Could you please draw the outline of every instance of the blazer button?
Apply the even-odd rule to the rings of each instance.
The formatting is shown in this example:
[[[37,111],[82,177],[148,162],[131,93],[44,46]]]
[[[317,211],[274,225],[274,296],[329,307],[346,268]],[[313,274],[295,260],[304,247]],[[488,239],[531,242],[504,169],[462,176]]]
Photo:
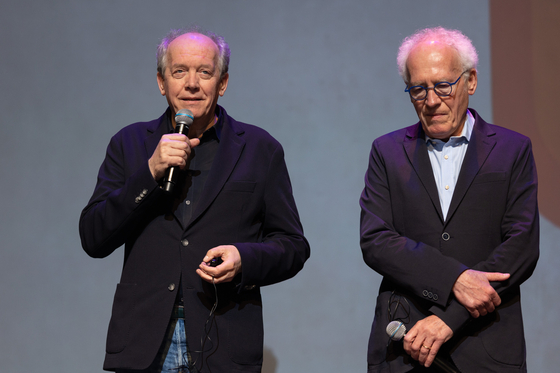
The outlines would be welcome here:
[[[174,291],[175,287],[175,285],[176,284],[173,283],[169,284],[168,289],[170,291]]]
[[[423,294],[423,296],[427,297],[428,295],[428,291],[426,290],[424,290],[422,294]]]
[[[435,301],[439,300],[438,299],[438,295],[437,294],[433,294],[433,298],[431,298]]]
[[[445,232],[442,235],[442,239],[446,241],[447,241],[451,238],[450,237],[449,233]]]
[[[185,247],[189,245],[189,241],[187,239],[183,239],[181,242],[181,244]]]

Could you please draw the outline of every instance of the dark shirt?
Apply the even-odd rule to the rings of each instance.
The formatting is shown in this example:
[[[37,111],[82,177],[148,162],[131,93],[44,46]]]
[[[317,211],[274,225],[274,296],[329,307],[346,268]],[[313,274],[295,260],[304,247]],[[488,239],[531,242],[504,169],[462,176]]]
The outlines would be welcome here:
[[[190,223],[193,213],[204,191],[204,186],[219,146],[221,130],[223,125],[223,119],[217,108],[216,113],[218,117],[217,123],[203,133],[200,144],[191,150],[191,154],[187,162],[187,168],[180,173],[179,189],[179,193],[175,198],[173,210],[184,228]],[[170,116],[168,118],[168,127],[171,133],[173,129]]]
[[[204,132],[200,140],[200,144],[191,150],[190,156],[187,162],[187,168],[179,174],[180,178],[178,185],[179,193],[175,197],[173,205],[173,210],[177,218],[185,229],[189,224],[196,207],[204,191],[204,187],[220,143],[220,136],[223,125],[223,117],[217,107],[216,114],[218,117],[216,124]],[[178,293],[178,297],[176,301],[178,305],[183,305],[183,295],[182,286],[181,284]],[[169,132],[174,133],[170,114],[166,119]]]

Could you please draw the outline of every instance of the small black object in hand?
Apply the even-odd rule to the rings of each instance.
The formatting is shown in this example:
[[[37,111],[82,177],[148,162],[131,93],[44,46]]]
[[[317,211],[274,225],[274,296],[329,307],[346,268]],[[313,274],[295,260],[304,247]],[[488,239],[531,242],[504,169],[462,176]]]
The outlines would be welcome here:
[[[216,267],[223,263],[223,261],[222,259],[218,257],[219,258],[214,258],[209,262],[207,264],[212,267]]]

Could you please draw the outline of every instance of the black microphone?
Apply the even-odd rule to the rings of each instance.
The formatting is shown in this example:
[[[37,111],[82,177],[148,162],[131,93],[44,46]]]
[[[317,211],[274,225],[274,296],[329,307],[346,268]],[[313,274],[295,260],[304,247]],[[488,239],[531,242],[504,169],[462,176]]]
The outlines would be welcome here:
[[[190,126],[193,122],[194,118],[193,114],[190,110],[186,109],[182,109],[177,112],[175,116],[175,120],[176,124],[175,128],[174,133],[183,134],[187,134]],[[167,169],[164,176],[162,188],[169,193],[173,193],[174,188],[177,182],[178,176],[177,177],[178,170],[178,166],[172,166]]]
[[[405,325],[400,321],[392,321],[387,325],[386,330],[387,335],[394,341],[400,341],[405,335],[407,331]],[[436,356],[432,364],[442,372],[447,373],[460,373],[460,371],[456,368],[446,361]]]

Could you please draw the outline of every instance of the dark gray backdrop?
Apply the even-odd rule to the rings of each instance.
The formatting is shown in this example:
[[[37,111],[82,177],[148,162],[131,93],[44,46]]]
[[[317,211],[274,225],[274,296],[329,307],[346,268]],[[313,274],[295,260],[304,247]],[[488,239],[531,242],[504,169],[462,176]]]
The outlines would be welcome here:
[[[461,29],[471,38],[480,52],[479,87],[471,103],[485,119],[492,121],[488,1],[484,0],[348,1],[289,0],[157,1],[21,1],[0,3],[0,172],[2,176],[0,206],[0,371],[5,372],[100,372],[112,299],[122,264],[122,248],[105,260],[90,259],[81,249],[77,230],[78,218],[95,185],[95,177],[110,137],[126,124],[158,117],[167,107],[156,86],[155,47],[168,30],[195,23],[225,36],[232,49],[229,88],[220,102],[234,118],[264,127],[284,145],[295,196],[313,254],[302,272],[292,280],[263,289],[265,320],[265,373],[366,371],[366,348],[380,276],[364,265],[359,246],[359,197],[372,139],[417,120],[394,64],[399,41],[419,28],[438,25]],[[560,301],[556,298],[559,260],[555,254],[560,230],[542,218],[542,256],[534,276],[523,287],[524,307],[530,371],[553,371],[560,363],[557,340],[552,331]]]

